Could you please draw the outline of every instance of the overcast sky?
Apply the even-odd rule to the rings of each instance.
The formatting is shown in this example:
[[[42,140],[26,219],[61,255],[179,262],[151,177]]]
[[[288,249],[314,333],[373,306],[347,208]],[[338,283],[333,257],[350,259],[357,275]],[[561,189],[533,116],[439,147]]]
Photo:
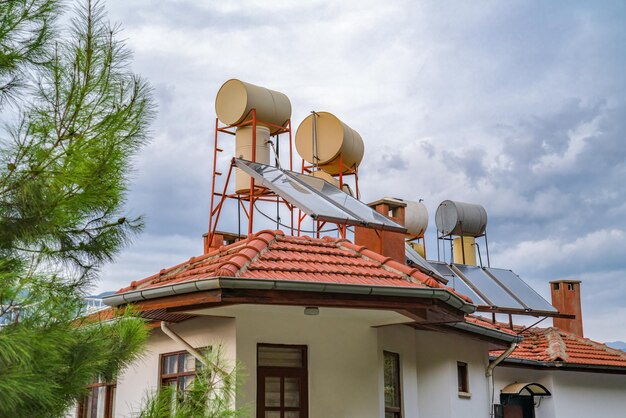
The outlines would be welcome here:
[[[202,234],[207,230],[216,93],[223,82],[234,77],[286,93],[292,102],[294,128],[312,110],[333,112],[363,136],[366,150],[360,169],[360,185],[365,202],[389,195],[406,199],[423,199],[431,214],[428,254],[435,259],[434,212],[444,198],[483,204],[487,210],[492,265],[512,269],[549,299],[548,281],[560,278],[582,279],[585,336],[602,341],[626,340],[626,76],[626,3],[622,1],[323,1],[197,1],[108,0],[109,17],[124,26],[123,35],[136,57],[132,68],[153,83],[159,107],[152,144],[139,155],[128,204],[130,212],[146,215],[147,230],[119,258],[118,262],[103,269],[99,291],[116,289],[202,252]],[[232,226],[232,211],[222,226]]]

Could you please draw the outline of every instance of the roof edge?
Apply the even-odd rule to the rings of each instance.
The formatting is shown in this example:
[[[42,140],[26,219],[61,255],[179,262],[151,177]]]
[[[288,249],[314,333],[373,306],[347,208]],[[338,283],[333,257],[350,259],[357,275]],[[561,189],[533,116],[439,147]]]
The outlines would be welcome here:
[[[547,368],[558,370],[588,372],[604,372],[620,374],[626,374],[626,366],[598,365],[575,363],[552,361],[545,361],[524,359],[508,357],[500,364],[512,367],[519,366]],[[497,357],[489,355],[489,358],[492,359]]]
[[[432,299],[437,299],[465,313],[472,313],[476,311],[476,306],[467,302],[455,294],[444,288],[404,288],[392,286],[368,286],[362,285],[279,280],[269,279],[254,279],[237,277],[212,277],[202,279],[141,290],[130,291],[116,294],[103,298],[103,303],[113,307],[146,300],[157,299],[163,297],[209,290],[226,289],[275,290],[307,291],[314,292],[388,296],[413,297]]]
[[[481,335],[503,341],[509,343],[518,343],[522,341],[523,337],[519,335],[515,335],[502,331],[495,329],[488,328],[469,322],[456,322],[458,323],[447,324],[447,326],[469,332]]]

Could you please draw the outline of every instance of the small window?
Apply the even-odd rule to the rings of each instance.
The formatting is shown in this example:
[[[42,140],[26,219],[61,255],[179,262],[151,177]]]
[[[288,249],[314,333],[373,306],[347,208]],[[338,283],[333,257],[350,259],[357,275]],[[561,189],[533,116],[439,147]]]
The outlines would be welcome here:
[[[166,353],[161,355],[160,372],[160,378],[161,386],[171,386],[180,397],[184,396],[184,391],[188,388],[195,378],[196,372],[202,366],[201,362],[187,351],[179,351],[181,352]]]
[[[468,371],[468,367],[467,363],[461,362],[457,362],[458,389],[459,395],[464,395],[466,396],[470,394],[469,385]]]
[[[560,288],[560,284],[558,283],[553,283],[553,286],[554,290],[559,290]]]
[[[571,291],[575,290],[574,285],[573,283],[568,283],[568,290]]]
[[[99,378],[96,382],[88,386],[88,391],[86,395],[79,404],[78,409],[78,418],[111,418],[115,416],[115,400],[116,384],[114,383],[105,382]]]
[[[400,365],[399,354],[390,352],[384,351],[384,388],[385,410],[385,418],[401,418],[401,396],[400,373]]]

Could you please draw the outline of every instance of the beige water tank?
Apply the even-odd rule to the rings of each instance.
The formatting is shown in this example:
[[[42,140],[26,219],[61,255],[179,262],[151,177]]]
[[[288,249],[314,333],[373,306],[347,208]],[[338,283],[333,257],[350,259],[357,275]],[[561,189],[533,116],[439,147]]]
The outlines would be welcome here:
[[[253,130],[251,126],[244,126],[236,129],[235,141],[236,145],[236,157],[247,160],[252,161],[252,134]],[[270,164],[270,130],[264,126],[257,126],[256,131],[256,150],[255,161],[261,163],[266,164]],[[249,194],[250,186],[250,176],[237,167],[235,170],[235,187],[236,193],[243,194]]]
[[[338,188],[340,188],[340,181],[336,178],[329,174],[323,171],[319,170],[312,173],[312,176],[315,177],[320,178],[328,182]],[[354,196],[352,190],[348,184],[343,184],[342,191],[351,196]]]
[[[292,110],[290,100],[285,94],[252,84],[235,79],[232,79],[225,82],[221,87],[217,94],[215,104],[216,113],[219,120],[226,125],[235,125],[252,119],[251,110],[256,108],[256,115],[260,125],[266,122],[276,125],[282,126],[286,121],[290,119]],[[272,133],[276,132],[279,128],[269,126]]]
[[[343,161],[343,167],[354,168],[358,166],[362,160],[364,152],[364,145],[361,136],[355,131],[332,114],[328,112],[317,112],[304,119],[297,130],[295,142],[298,153],[304,160],[312,164],[317,163],[322,170],[334,175],[339,174],[339,157],[341,154]],[[315,118],[316,144],[313,139],[313,118]],[[316,162],[313,157],[314,147],[317,160]],[[344,168],[344,173],[350,171]]]
[[[410,201],[404,201],[407,205],[405,209],[405,226],[407,229],[407,233],[416,236],[423,236],[424,233],[428,225],[428,212],[426,206],[422,202]]]

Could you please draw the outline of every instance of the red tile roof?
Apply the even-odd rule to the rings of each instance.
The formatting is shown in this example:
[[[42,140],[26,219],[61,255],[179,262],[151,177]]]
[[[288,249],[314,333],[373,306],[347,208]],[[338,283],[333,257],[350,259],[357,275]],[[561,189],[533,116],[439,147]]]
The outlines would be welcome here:
[[[498,323],[494,323],[483,318],[479,316],[470,315],[466,315],[465,319],[468,322],[488,329],[492,329],[506,333],[512,335],[517,335],[518,333],[510,328],[508,324]]]
[[[521,327],[515,326],[514,330],[521,333],[523,340],[509,357],[510,359],[527,360],[538,362],[555,363],[572,366],[581,365],[621,367],[626,367],[626,353],[609,347],[604,344],[566,332],[554,327],[544,328],[533,327],[525,330]],[[490,351],[491,356],[499,356],[503,350]],[[502,327],[502,324],[494,324],[488,321],[483,321],[494,326]]]
[[[118,293],[214,277],[234,277],[277,280],[376,286],[387,286],[415,288],[444,288],[471,304],[471,299],[440,283],[436,279],[413,268],[343,239],[337,239],[328,237],[320,238],[285,236],[282,231],[262,231],[243,240],[198,257],[192,257],[187,261],[139,281],[133,282],[127,287],[119,290]]]

